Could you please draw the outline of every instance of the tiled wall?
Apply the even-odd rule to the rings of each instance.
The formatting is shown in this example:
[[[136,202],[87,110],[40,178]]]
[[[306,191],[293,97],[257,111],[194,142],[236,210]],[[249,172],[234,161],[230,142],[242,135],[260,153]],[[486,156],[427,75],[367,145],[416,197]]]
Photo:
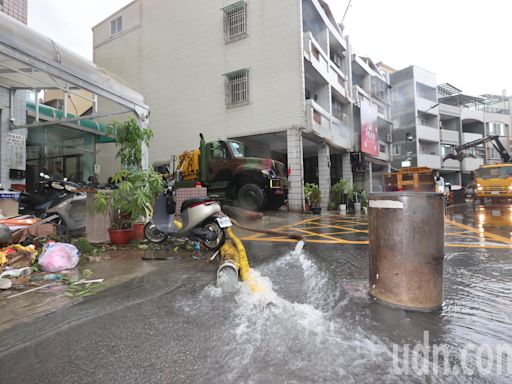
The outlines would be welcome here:
[[[28,8],[27,4],[28,0],[3,0],[3,12],[12,17],[25,24],[27,24],[27,20]]]

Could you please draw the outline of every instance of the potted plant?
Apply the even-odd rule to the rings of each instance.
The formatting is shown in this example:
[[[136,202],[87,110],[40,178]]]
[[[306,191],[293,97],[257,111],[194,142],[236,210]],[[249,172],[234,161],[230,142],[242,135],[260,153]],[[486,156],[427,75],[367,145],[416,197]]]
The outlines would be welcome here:
[[[321,201],[321,193],[320,189],[318,185],[313,183],[306,183],[304,188],[306,201],[310,204],[312,213],[315,214],[319,214],[321,213],[321,209],[320,205]]]
[[[334,207],[338,207],[341,214],[346,213],[345,192],[347,189],[348,184],[348,180],[341,178],[331,187],[331,196]]]
[[[143,145],[148,145],[154,133],[148,128],[140,128],[133,117],[124,122],[114,122],[108,126],[108,132],[116,138],[116,146],[117,150],[116,157],[121,163],[124,168],[113,176],[113,181],[120,187],[112,192],[110,202],[115,214],[112,218],[112,227],[109,233],[113,233],[130,230],[132,240],[143,240],[143,230],[145,222],[152,210],[151,203],[162,188],[162,176],[153,170],[142,170],[142,151]]]
[[[359,196],[360,202],[362,207],[363,213],[367,214],[368,204],[368,197],[365,191],[363,190],[362,190]]]

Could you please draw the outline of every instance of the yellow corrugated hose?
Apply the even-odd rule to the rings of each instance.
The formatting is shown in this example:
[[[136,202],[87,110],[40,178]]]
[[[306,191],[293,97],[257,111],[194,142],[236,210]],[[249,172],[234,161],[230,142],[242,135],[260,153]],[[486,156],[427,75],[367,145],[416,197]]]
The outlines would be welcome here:
[[[261,293],[265,291],[265,287],[260,284],[254,277],[254,276],[251,272],[248,260],[245,249],[240,239],[236,236],[234,234],[231,228],[227,228],[226,232],[228,236],[235,246],[238,254],[238,263],[240,279],[248,284],[250,288],[252,293]]]

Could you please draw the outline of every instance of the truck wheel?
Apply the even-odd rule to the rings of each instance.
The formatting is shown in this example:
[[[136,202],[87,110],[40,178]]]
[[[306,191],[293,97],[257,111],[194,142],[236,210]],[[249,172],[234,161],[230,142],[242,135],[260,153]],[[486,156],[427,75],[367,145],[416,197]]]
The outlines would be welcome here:
[[[237,199],[240,206],[245,209],[257,211],[261,211],[265,205],[266,201],[266,196],[264,192],[258,185],[254,184],[245,184],[238,190]]]

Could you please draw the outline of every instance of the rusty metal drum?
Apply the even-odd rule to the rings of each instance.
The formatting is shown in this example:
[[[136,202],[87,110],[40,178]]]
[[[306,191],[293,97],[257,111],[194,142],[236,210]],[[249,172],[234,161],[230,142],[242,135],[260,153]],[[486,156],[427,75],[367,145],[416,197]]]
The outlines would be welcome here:
[[[370,251],[369,274],[369,292],[372,297],[383,303],[409,310],[428,311],[441,308],[443,301],[444,224],[444,201],[441,193],[427,192],[388,192],[386,193],[371,193],[369,199],[369,243]]]

